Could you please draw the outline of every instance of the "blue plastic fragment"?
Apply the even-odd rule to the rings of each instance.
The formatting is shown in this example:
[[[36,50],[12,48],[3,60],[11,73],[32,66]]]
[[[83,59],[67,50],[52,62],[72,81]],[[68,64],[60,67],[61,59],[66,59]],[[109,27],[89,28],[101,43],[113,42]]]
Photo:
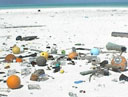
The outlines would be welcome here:
[[[81,80],[78,80],[80,81],[74,81],[75,84],[79,84],[85,81]]]
[[[60,62],[57,62],[56,65],[56,67],[59,67],[60,66]]]

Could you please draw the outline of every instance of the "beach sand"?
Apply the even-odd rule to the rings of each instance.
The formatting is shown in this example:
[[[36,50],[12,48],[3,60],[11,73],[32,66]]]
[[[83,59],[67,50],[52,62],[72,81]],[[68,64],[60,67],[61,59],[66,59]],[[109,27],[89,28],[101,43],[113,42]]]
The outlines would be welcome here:
[[[57,44],[58,52],[60,54],[61,50],[73,47],[75,43],[80,43],[85,44],[83,47],[87,48],[100,47],[106,50],[106,43],[111,42],[118,44],[127,46],[128,40],[127,38],[116,37],[112,37],[111,34],[113,32],[128,32],[128,8],[38,8],[32,9],[10,9],[0,10],[0,48],[1,52],[0,57],[6,56],[8,54],[13,52],[9,48],[16,44],[20,47],[23,43],[27,47],[45,51],[47,45],[52,46],[53,44]],[[88,81],[89,75],[83,76],[79,74],[82,71],[89,70],[89,67],[91,67],[91,63],[87,64],[87,60],[75,60],[76,65],[68,65],[66,64],[61,68],[65,70],[64,74],[56,73],[46,70],[46,67],[30,67],[34,70],[38,68],[43,68],[46,73],[54,77],[55,79],[48,78],[50,80],[40,82],[36,82],[30,81],[30,75],[26,77],[22,77],[20,74],[16,74],[20,76],[23,87],[19,89],[12,90],[8,93],[2,91],[0,94],[6,94],[10,97],[50,97],[69,97],[69,92],[72,92],[78,95],[72,97],[126,97],[128,93],[127,91],[128,87],[127,88],[128,82],[119,82],[119,77],[122,73],[127,75],[128,72],[117,73],[110,71],[112,75],[108,76],[104,76],[99,78],[97,77],[93,77],[91,82]],[[24,36],[30,36],[35,35],[40,38],[32,41],[16,41],[16,37],[19,35]],[[11,63],[11,69],[21,70],[21,68],[26,68],[25,66],[21,66],[21,63]],[[39,84],[41,88],[40,90],[28,90],[28,84]],[[99,56],[103,62],[103,60],[107,59],[111,60],[113,54],[105,55],[107,54],[100,54]],[[0,71],[5,71],[7,74],[8,70],[3,68],[6,63],[0,63]],[[7,88],[6,83],[0,82],[0,88]],[[87,81],[79,84],[76,84],[73,82],[78,80],[84,80]],[[79,90],[85,90],[87,93],[80,93]],[[34,26],[38,25],[42,27],[27,27],[30,26]],[[127,53],[122,54],[128,59]],[[89,53],[89,51],[82,51],[85,53]],[[65,52],[68,53],[72,51],[70,50]],[[20,28],[11,28],[15,26]],[[22,26],[27,26],[26,28],[22,28]],[[115,78],[117,82],[112,81]],[[72,86],[76,86],[78,88],[73,88]],[[7,34],[10,37],[6,37]],[[7,76],[3,78],[7,79]],[[4,28],[6,27],[11,27],[9,28]],[[3,76],[1,74],[1,79]],[[5,45],[2,44],[5,43]]]

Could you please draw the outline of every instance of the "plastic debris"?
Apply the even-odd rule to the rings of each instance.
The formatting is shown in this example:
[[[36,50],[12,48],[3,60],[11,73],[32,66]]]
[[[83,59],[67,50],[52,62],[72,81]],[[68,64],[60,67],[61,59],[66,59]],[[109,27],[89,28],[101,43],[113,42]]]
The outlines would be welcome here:
[[[119,78],[119,81],[125,80],[123,81],[128,81],[128,77],[126,75],[122,74],[121,74]]]
[[[76,86],[72,86],[72,88],[79,88]]]
[[[39,69],[35,71],[33,71],[35,72],[31,74],[30,80],[36,81],[40,81],[43,80],[43,77],[45,81],[46,77],[47,76],[44,76],[45,73],[43,69]]]
[[[56,79],[52,76],[48,75],[47,76],[53,79]]]
[[[118,80],[114,78],[114,79],[111,80],[114,82],[118,82]]]
[[[7,63],[7,65],[6,63],[4,68],[6,69],[10,68],[10,64]]]
[[[7,97],[9,95],[1,94],[0,93],[0,97]]]
[[[36,57],[37,55],[37,53],[33,53],[33,54],[23,56],[21,55],[20,54],[19,58],[23,58],[32,57]]]
[[[36,62],[38,66],[46,66],[46,62],[47,62],[46,58],[42,57],[44,56],[40,56],[36,58]]]
[[[49,79],[48,77],[49,76],[45,74],[41,74],[38,78],[38,81],[45,81]]]
[[[74,44],[77,46],[84,46],[86,44],[79,43]]]
[[[30,64],[32,61],[36,61],[36,59],[34,57],[30,57],[29,60]]]
[[[17,73],[18,72],[14,69],[12,70],[8,70],[7,76],[9,76]]]
[[[96,56],[100,54],[100,50],[97,48],[92,48],[90,52],[92,56],[93,55],[97,55]]]
[[[28,89],[30,90],[37,89],[37,90],[41,89],[40,85],[36,84],[28,84]]]
[[[36,36],[28,36],[26,37],[18,36],[17,35],[16,40],[24,41],[28,41],[36,39],[38,39],[38,37]]]
[[[12,91],[8,88],[0,88],[0,92],[10,92]]]
[[[106,49],[109,50],[114,50],[122,52],[126,52],[127,48],[125,46],[116,44],[114,43],[108,42],[106,45]]]
[[[53,47],[51,49],[51,54],[57,54],[57,45],[55,44],[53,44]]]
[[[71,60],[68,64],[71,65],[75,65],[75,62]]]
[[[9,54],[5,57],[5,61],[8,62],[13,62],[14,59],[16,59],[15,55],[11,54]]]
[[[63,50],[62,49],[61,54],[65,55],[67,53],[65,52],[67,51]]]
[[[55,70],[52,72],[57,73],[55,72],[61,71],[59,70],[61,69],[59,65],[58,67],[54,67]]]
[[[81,90],[78,92],[82,93],[86,93],[86,91],[85,90]]]
[[[53,73],[54,73],[58,72],[62,74],[65,72],[64,70],[66,70],[66,74],[67,73],[69,72],[67,70],[71,71],[65,67],[63,71],[62,65],[68,65],[66,64],[74,65],[74,66],[68,66],[74,68],[75,65],[78,70],[79,69],[85,66],[82,62],[88,61],[88,66],[86,65],[88,67],[91,65],[89,64],[90,62],[93,66],[92,70],[81,72],[80,73],[81,75],[85,75],[90,74],[89,79],[90,82],[93,75],[97,77],[102,77],[98,75],[110,75],[109,70],[117,69],[117,71],[120,68],[117,68],[120,64],[124,59],[121,56],[122,53],[118,56],[122,58],[118,58],[114,57],[113,59],[114,65],[113,65],[112,61],[111,64],[113,67],[109,67],[109,65],[110,65],[108,60],[101,61],[98,55],[106,53],[105,57],[107,56],[106,60],[107,59],[110,59],[107,51],[105,52],[101,50],[102,48],[95,47],[91,49],[87,48],[84,48],[85,44],[80,43],[76,43],[75,46],[77,47],[73,47],[68,49],[61,48],[59,51],[56,44],[53,44],[52,48],[49,44],[47,46],[45,46],[44,45],[44,43],[39,43],[29,42],[28,44],[26,41],[37,39],[37,36],[29,36],[25,37],[19,36],[15,38],[17,39],[15,40],[20,40],[23,42],[16,41],[15,45],[16,44],[19,46],[20,45],[16,43],[25,43],[27,44],[21,44],[22,47],[18,47],[14,46],[9,48],[8,50],[8,47],[5,47],[9,45],[6,43],[1,44],[4,46],[2,50],[2,54],[5,51],[12,51],[11,53],[17,54],[21,53],[21,55],[16,56],[12,54],[8,54],[5,58],[1,53],[2,58],[1,56],[0,59],[2,59],[5,61],[1,61],[1,63],[8,62],[6,67],[4,68],[0,68],[1,71],[0,74],[1,74],[3,78],[0,79],[0,82],[3,84],[7,83],[7,80],[4,80],[6,77],[17,73],[16,69],[17,67],[14,69],[15,65],[10,66],[10,62],[14,63],[18,64],[16,62],[20,62],[22,63],[18,63],[19,66],[22,66],[22,68],[18,68],[22,71],[20,73],[22,78],[29,75],[31,76],[29,77],[31,81],[37,81],[37,83],[39,83],[41,81],[45,81],[49,79],[49,78],[54,79],[56,79],[54,77],[47,74],[45,74],[44,68],[49,74],[52,72],[53,69]],[[106,46],[107,50],[115,50],[119,52],[124,52],[128,49],[125,46],[112,43],[109,42]],[[25,79],[25,80],[28,85],[28,89],[31,90],[37,90],[41,89],[41,86],[38,84],[32,84],[31,85],[29,81]],[[78,90],[78,89],[77,85],[87,81],[81,80],[78,80],[73,82],[73,84],[77,86],[72,86],[72,90],[73,88],[79,91],[77,92],[79,93],[86,93],[86,91],[84,90]],[[119,78],[120,83],[123,82],[128,81],[128,77],[126,75],[122,74],[121,74]],[[76,93],[71,92],[70,91],[68,95],[71,97],[78,97]],[[0,92],[10,92],[10,90],[5,88],[0,88]],[[127,61],[126,61],[123,63],[124,67],[122,66],[120,69],[123,68],[125,68],[122,71],[126,70],[127,65]],[[102,88],[106,86],[101,84],[96,85],[97,88]],[[111,80],[114,82],[118,82],[118,80],[116,79]],[[8,95],[0,94],[0,97],[6,96]],[[85,49],[88,53],[85,52],[83,54],[83,52]],[[71,53],[66,50],[72,50]],[[1,72],[4,70],[1,69],[6,69],[5,72]],[[32,70],[35,69],[35,71],[32,74]],[[47,66],[46,68],[44,67],[38,67],[41,66]],[[43,68],[43,69],[40,69],[36,70],[37,68]],[[22,60],[18,60],[22,58],[25,58],[21,61]],[[9,72],[6,72],[8,68],[11,68],[7,71]],[[41,53],[40,56],[36,56],[40,54],[38,53]],[[119,65],[114,67],[115,64]],[[28,55],[23,55],[26,53]],[[57,76],[59,75],[55,74],[53,74]],[[35,93],[31,91],[32,92],[31,94]],[[53,36],[49,36],[50,38]],[[51,63],[50,65],[49,67],[49,63]],[[46,44],[49,42],[47,41],[46,40],[47,43]],[[61,51],[58,53],[56,52]],[[62,89],[61,85],[60,88]],[[41,47],[42,46],[44,46],[45,47]],[[27,52],[24,51],[27,50]],[[89,54],[91,55],[89,56],[88,54]],[[78,63],[79,61],[80,63],[80,64]],[[11,81],[14,82],[14,81],[15,80]],[[43,48],[46,47],[45,49]],[[44,50],[46,51],[41,51]],[[101,59],[103,58],[102,56]],[[45,63],[47,62],[48,64]],[[89,68],[84,68],[87,69]]]
[[[31,68],[23,68],[25,69],[21,69],[21,75],[28,76],[31,72]]]
[[[4,74],[6,73],[1,71],[0,74]]]
[[[74,81],[75,84],[79,84],[85,82],[84,80],[80,80],[78,81]]]
[[[76,93],[68,92],[70,93],[68,93],[70,97],[78,97]]]
[[[62,70],[61,68],[60,73],[63,74],[64,72],[63,68]]]

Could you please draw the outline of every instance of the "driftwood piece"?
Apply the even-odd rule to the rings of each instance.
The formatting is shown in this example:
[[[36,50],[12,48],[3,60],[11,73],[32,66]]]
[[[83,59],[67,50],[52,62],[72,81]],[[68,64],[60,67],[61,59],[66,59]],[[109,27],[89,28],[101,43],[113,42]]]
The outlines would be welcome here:
[[[128,39],[128,31],[127,33],[125,32],[126,33],[122,32],[113,32],[112,31],[111,36],[116,37],[127,37]]]
[[[47,25],[22,25],[20,26],[10,26],[0,27],[5,29],[10,28],[27,28],[38,27],[42,27]]]

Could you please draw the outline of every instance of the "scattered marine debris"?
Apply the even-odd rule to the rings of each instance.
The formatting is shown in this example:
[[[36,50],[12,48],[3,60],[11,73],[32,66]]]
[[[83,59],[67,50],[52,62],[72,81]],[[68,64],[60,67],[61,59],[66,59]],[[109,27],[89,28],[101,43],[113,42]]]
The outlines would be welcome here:
[[[11,47],[7,48],[6,52],[0,59],[1,66],[0,69],[1,70],[0,75],[2,75],[2,78],[0,79],[0,83],[7,84],[5,85],[9,88],[0,88],[0,92],[11,92],[12,89],[20,89],[25,86],[20,84],[25,78],[29,78],[26,83],[27,83],[28,90],[40,90],[42,87],[40,85],[41,82],[52,80],[56,81],[57,78],[52,75],[58,75],[63,76],[68,73],[70,73],[70,69],[68,72],[64,67],[69,66],[73,68],[76,66],[79,70],[79,68],[82,68],[86,65],[78,64],[80,62],[85,62],[87,67],[91,67],[90,68],[85,68],[79,75],[86,79],[82,80],[77,80],[73,83],[77,86],[72,86],[72,88],[77,89],[75,90],[80,89],[77,91],[82,94],[86,93],[86,90],[82,89],[81,89],[76,85],[80,85],[88,83],[86,77],[83,75],[89,75],[89,82],[91,82],[93,76],[100,78],[100,77],[107,76],[109,77],[112,73],[120,73],[126,71],[127,71],[127,58],[122,54],[127,53],[126,50],[127,50],[126,46],[117,44],[110,42],[109,41],[106,45],[106,49],[105,51],[104,47],[99,47],[87,48],[85,44],[81,43],[75,43],[73,46],[66,49],[62,48],[60,49],[58,45],[53,43],[51,47],[48,42],[45,47],[46,48],[37,47],[32,45],[34,44],[32,42],[30,48],[28,45],[31,40],[40,39],[36,36],[28,36],[24,37],[20,36],[17,36],[16,39],[16,44],[15,44]],[[128,79],[127,75],[121,74],[119,77],[119,81],[128,81]],[[39,27],[37,26],[15,26],[13,27],[4,27],[7,28],[22,28],[35,27]],[[78,97],[77,93],[71,92],[69,92],[68,96],[73,97]],[[122,34],[118,33],[118,34],[113,32],[112,36],[117,35],[116,37],[119,36],[123,37]],[[9,95],[7,95],[2,93],[0,96],[5,97]],[[102,59],[101,55],[102,55],[108,58],[106,59]],[[118,82],[118,80],[110,80],[114,82]],[[5,41],[2,45],[7,45]],[[35,82],[38,84],[29,83],[31,82]],[[20,45],[17,44],[20,43],[24,43]],[[21,68],[14,68],[18,66]],[[43,45],[37,44],[41,46]],[[4,79],[7,78],[6,80]]]

